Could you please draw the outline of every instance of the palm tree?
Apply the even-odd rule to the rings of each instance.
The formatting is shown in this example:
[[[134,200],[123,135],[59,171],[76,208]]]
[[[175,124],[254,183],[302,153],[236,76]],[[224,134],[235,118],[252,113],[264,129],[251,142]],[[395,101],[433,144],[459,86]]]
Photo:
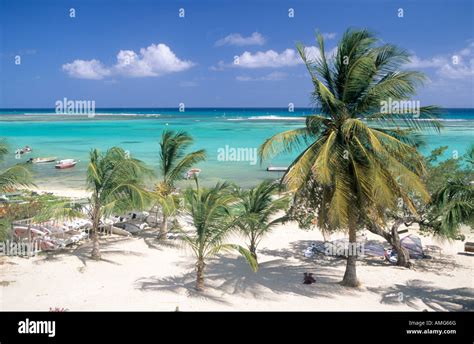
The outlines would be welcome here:
[[[32,185],[32,179],[31,174],[24,164],[16,164],[0,172],[0,192],[5,192],[16,187],[23,187]],[[8,153],[8,146],[4,140],[0,140],[0,162],[4,160],[5,157]]]
[[[415,197],[426,201],[429,197],[420,178],[425,170],[411,136],[412,130],[426,128],[440,129],[437,121],[418,121],[417,118],[431,118],[437,108],[430,106],[420,108],[417,114],[390,110],[382,111],[381,102],[408,100],[415,92],[417,84],[423,83],[424,76],[418,72],[398,70],[402,65],[410,60],[410,55],[405,51],[391,44],[379,44],[379,40],[367,30],[348,30],[344,33],[334,56],[327,57],[322,34],[317,35],[320,56],[313,59],[307,59],[306,50],[302,45],[298,45],[298,51],[310,74],[314,88],[312,95],[321,108],[321,114],[308,116],[305,127],[277,134],[265,141],[259,149],[260,159],[266,159],[279,153],[305,147],[291,165],[281,180],[291,189],[300,192],[306,187],[312,187],[317,195],[319,204],[317,213],[318,223],[325,230],[343,229],[348,231],[350,245],[357,248],[356,231],[368,220],[384,224],[386,210],[396,210],[400,199],[411,212],[416,213],[414,202]],[[356,252],[350,249],[342,285],[354,287],[360,285],[356,272]]]
[[[461,224],[468,224],[472,225],[474,222],[474,184],[466,182],[460,179],[447,181],[445,185],[439,189],[433,194],[429,207],[429,214],[430,220],[428,225],[437,229],[436,234],[444,237],[455,238],[458,232],[458,229]]]
[[[144,181],[146,177],[151,176],[152,171],[147,168],[144,163],[131,157],[122,149],[117,147],[112,147],[104,154],[95,149],[90,152],[90,159],[87,171],[87,187],[92,193],[90,200],[90,205],[89,214],[92,224],[92,237],[93,241],[92,258],[97,260],[101,258],[99,244],[98,231],[101,218],[108,216],[113,213],[122,213],[126,211],[143,209],[149,204],[150,198],[150,194],[144,189]]]
[[[288,197],[283,197],[275,199],[280,188],[279,184],[272,181],[265,181],[250,190],[238,190],[237,195],[241,209],[235,223],[236,227],[245,235],[248,241],[248,247],[253,257],[257,260],[257,247],[263,237],[277,225],[285,220],[286,216],[274,219],[278,212],[287,210],[289,203]]]
[[[174,190],[176,180],[182,179],[185,172],[198,162],[205,160],[206,156],[205,150],[199,150],[186,154],[186,150],[193,144],[193,138],[185,132],[176,132],[168,130],[164,130],[160,142],[160,170],[162,177],[161,182],[156,186],[155,193],[160,204],[164,203],[169,203],[169,196]],[[168,230],[168,220],[169,212],[163,210],[162,219],[160,229],[160,237],[164,237]]]
[[[215,187],[208,189],[188,189],[185,193],[185,201],[187,209],[192,218],[196,231],[194,235],[182,232],[182,237],[184,241],[192,250],[196,258],[196,289],[200,291],[204,290],[204,271],[207,259],[217,254],[222,251],[235,250],[245,257],[254,271],[258,268],[255,260],[247,249],[238,245],[224,243],[225,238],[229,233],[232,227],[233,219],[231,213],[231,204],[235,202],[235,197],[231,194],[227,183],[218,183]]]

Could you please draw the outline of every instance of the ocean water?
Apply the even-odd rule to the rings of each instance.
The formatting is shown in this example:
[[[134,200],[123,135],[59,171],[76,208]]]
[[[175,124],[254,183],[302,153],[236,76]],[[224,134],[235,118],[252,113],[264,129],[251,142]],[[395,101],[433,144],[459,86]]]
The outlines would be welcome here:
[[[54,156],[60,159],[73,158],[80,161],[75,168],[63,170],[54,169],[54,164],[33,165],[32,169],[35,175],[36,184],[40,187],[83,189],[88,156],[92,148],[104,150],[113,146],[119,146],[129,151],[131,155],[144,161],[157,170],[158,163],[158,143],[163,129],[185,130],[195,138],[195,143],[192,149],[206,149],[208,156],[206,161],[197,166],[203,170],[200,177],[203,184],[209,185],[221,180],[233,181],[245,187],[254,185],[260,180],[279,177],[282,173],[266,172],[266,166],[287,166],[296,156],[298,152],[280,156],[264,163],[256,162],[253,153],[265,139],[281,131],[300,127],[304,125],[304,116],[314,112],[310,109],[297,109],[293,112],[283,109],[270,108],[246,109],[186,109],[185,113],[172,109],[104,109],[96,110],[96,116],[92,118],[74,115],[56,115],[52,109],[0,109],[0,138],[6,138],[12,153],[0,164],[0,168],[19,161],[26,161],[29,157]],[[438,146],[448,146],[445,157],[462,155],[470,145],[474,143],[474,109],[444,109],[439,117],[445,128],[439,133],[429,132],[421,133],[426,143],[420,150],[425,155]],[[22,156],[20,160],[15,158],[14,150],[26,146],[32,147],[33,153]],[[245,161],[235,161],[238,155],[232,155],[232,150],[240,148]],[[192,182],[182,182],[184,186]]]

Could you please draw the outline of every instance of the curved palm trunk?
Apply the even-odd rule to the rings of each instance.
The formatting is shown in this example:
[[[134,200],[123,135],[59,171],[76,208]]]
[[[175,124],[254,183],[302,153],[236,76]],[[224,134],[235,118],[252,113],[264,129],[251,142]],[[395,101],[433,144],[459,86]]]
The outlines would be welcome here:
[[[397,266],[401,266],[410,268],[412,264],[411,265],[409,254],[405,248],[401,244],[400,238],[398,232],[399,225],[406,221],[402,219],[396,221],[393,225],[390,231],[384,230],[377,225],[371,222],[368,222],[367,227],[368,230],[373,233],[381,236],[394,248],[397,253],[398,258],[397,262]]]
[[[159,238],[166,238],[166,234],[168,233],[168,217],[164,214],[163,214],[161,223],[160,227]]]
[[[345,273],[343,278],[342,285],[350,287],[357,287],[361,285],[357,277],[356,271],[357,251],[356,247],[357,247],[356,229],[353,223],[349,227],[349,248],[347,261]]]
[[[197,262],[196,265],[196,290],[201,291],[205,290],[204,289],[204,271],[205,265],[204,260],[200,258]]]
[[[257,239],[253,232],[252,233],[250,236],[250,241],[249,250],[254,259],[257,261],[257,256],[256,252],[257,246],[257,242],[256,244]]]
[[[251,242],[250,247],[249,245],[249,250],[254,259],[257,261],[257,259],[256,246],[254,242]]]
[[[410,267],[411,265],[409,254],[407,251],[401,244],[400,238],[398,232],[398,227],[393,226],[395,227],[392,227],[392,241],[391,243],[397,252],[397,266]]]
[[[91,255],[92,259],[99,260],[101,259],[100,247],[98,231],[99,229],[99,212],[98,207],[95,207],[93,214],[93,219],[92,236],[93,246]]]

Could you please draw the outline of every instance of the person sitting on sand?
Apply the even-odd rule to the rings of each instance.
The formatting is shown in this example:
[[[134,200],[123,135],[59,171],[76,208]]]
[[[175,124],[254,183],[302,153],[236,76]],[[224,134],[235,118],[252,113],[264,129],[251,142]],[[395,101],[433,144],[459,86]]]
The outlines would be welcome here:
[[[313,277],[313,273],[306,273],[305,271],[304,276],[303,284],[311,284],[316,282],[315,278]]]

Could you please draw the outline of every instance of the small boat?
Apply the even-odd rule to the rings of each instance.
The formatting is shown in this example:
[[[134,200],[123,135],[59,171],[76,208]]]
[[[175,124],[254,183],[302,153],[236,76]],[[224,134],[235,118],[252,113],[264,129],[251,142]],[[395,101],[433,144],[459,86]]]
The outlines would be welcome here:
[[[35,164],[48,163],[54,162],[56,161],[56,157],[40,157],[38,158],[33,158],[28,161]]]
[[[266,170],[269,172],[286,172],[288,169],[288,167],[272,166],[268,166]]]
[[[55,166],[55,168],[60,169],[65,169],[74,167],[77,163],[78,162],[73,159],[66,159],[62,160],[59,160]]]
[[[20,149],[18,149],[14,152],[17,154],[27,154],[32,152],[32,149],[28,146],[26,146]]]
[[[184,174],[184,176],[186,179],[190,179],[196,176],[196,177],[200,175],[201,169],[195,168],[193,168],[189,170]]]
[[[67,164],[75,162],[75,160],[73,159],[65,159],[61,160],[59,160],[58,159],[57,164]]]

